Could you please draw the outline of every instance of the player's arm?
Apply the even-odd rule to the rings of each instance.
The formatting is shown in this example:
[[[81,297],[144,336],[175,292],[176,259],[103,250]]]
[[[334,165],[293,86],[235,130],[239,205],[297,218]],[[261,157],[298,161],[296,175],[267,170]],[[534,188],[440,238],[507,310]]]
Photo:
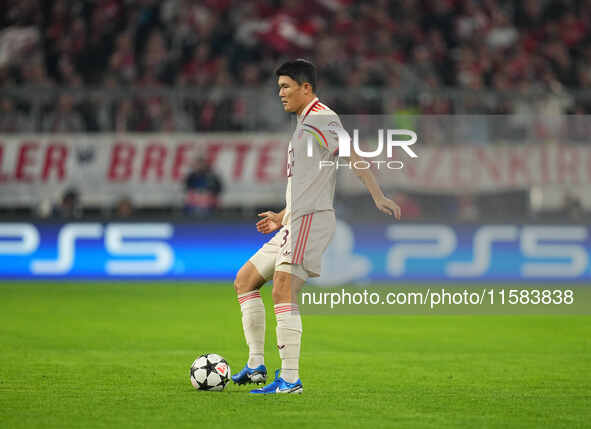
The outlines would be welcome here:
[[[393,201],[385,196],[377,182],[373,172],[369,169],[358,169],[354,167],[358,161],[363,161],[354,150],[350,156],[350,160],[353,166],[355,172],[370,193],[378,209],[383,212],[389,215],[394,215],[396,219],[400,219],[401,213],[400,207]],[[340,120],[335,113],[324,115],[314,115],[309,117],[308,121],[317,128],[314,130],[320,130],[322,138],[331,154],[337,154],[339,146],[337,133],[328,131],[322,134],[322,130],[330,130],[330,127],[342,127]]]
[[[266,234],[279,230],[282,226],[282,222],[285,212],[285,207],[281,212],[277,213],[270,211],[259,213],[258,216],[263,218],[256,223],[257,231]]]
[[[385,196],[376,180],[375,176],[370,169],[355,168],[357,161],[362,161],[362,158],[354,151],[352,151],[350,158],[355,173],[360,179],[371,195],[378,209],[384,213],[389,215],[393,215],[399,220],[401,216],[401,208],[393,201]]]

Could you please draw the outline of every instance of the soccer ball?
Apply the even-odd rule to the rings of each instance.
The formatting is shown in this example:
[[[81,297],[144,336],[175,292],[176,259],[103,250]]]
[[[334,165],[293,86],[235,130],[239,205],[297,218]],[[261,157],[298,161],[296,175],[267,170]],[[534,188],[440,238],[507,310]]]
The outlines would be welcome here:
[[[229,365],[223,357],[217,354],[205,354],[198,357],[193,363],[190,370],[190,379],[193,386],[199,390],[218,391],[222,391],[228,382],[230,378],[231,373]]]

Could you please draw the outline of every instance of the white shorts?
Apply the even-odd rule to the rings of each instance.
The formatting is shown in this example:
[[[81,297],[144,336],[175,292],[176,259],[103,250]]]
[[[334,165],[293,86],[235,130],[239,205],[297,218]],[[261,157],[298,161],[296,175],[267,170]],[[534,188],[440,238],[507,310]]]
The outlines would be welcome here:
[[[265,280],[270,280],[276,270],[290,273],[306,281],[308,277],[318,277],[321,272],[322,256],[334,234],[336,225],[335,211],[327,210],[308,214],[291,221],[283,227],[251,257],[250,261]]]

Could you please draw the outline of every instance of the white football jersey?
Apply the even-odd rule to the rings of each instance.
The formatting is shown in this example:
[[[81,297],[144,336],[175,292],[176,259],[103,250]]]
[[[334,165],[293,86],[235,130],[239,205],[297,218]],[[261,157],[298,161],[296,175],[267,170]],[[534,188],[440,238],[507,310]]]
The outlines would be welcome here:
[[[297,125],[288,146],[288,159],[287,172],[288,180],[286,192],[286,210],[282,224],[287,225],[290,219],[296,219],[304,215],[318,211],[329,210],[334,210],[333,203],[336,180],[336,164],[338,157],[338,137],[336,133],[328,131],[326,127],[343,126],[337,114],[325,105],[319,102],[318,98],[314,98],[297,118]],[[308,139],[312,141],[311,150],[308,149]],[[320,161],[325,161],[322,167]]]

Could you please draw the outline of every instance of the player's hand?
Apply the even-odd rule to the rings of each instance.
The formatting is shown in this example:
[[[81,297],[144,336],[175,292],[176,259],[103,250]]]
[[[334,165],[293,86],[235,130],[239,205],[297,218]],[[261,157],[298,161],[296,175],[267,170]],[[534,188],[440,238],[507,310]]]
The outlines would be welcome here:
[[[390,199],[386,197],[383,197],[375,201],[376,207],[382,212],[389,215],[394,215],[397,220],[400,220],[401,216],[401,208],[395,202]]]
[[[277,213],[270,211],[266,211],[268,212],[259,213],[258,216],[263,218],[256,223],[257,231],[264,234],[268,234],[275,231],[279,230],[282,226],[281,221],[282,221],[281,216]]]

